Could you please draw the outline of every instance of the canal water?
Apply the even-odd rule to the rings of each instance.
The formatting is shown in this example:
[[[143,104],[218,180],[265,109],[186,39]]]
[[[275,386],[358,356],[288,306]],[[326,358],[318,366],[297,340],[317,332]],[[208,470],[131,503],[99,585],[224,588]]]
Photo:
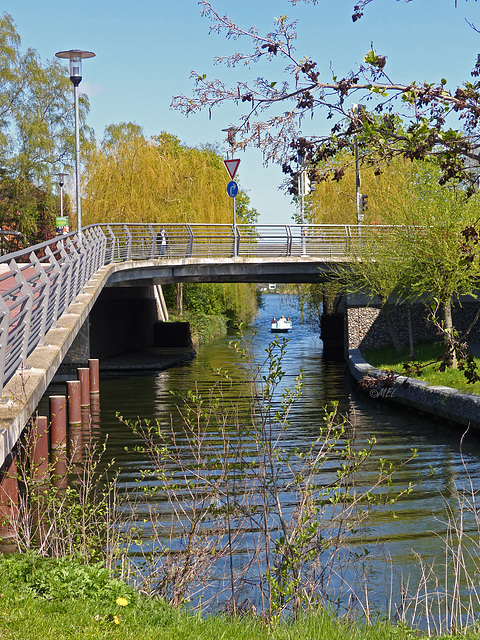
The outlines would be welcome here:
[[[339,413],[345,414],[355,429],[357,447],[364,447],[373,437],[376,441],[372,456],[358,476],[359,490],[374,482],[376,468],[381,458],[399,465],[416,449],[419,455],[401,470],[393,486],[396,492],[414,484],[391,508],[381,510],[355,532],[346,546],[345,564],[348,555],[361,561],[337,571],[331,581],[334,598],[343,591],[343,597],[351,600],[364,581],[368,584],[370,605],[391,614],[408,605],[412,614],[414,603],[407,598],[415,593],[427,566],[433,563],[441,584],[426,586],[421,595],[448,592],[455,579],[450,575],[445,586],[445,562],[453,552],[445,543],[446,520],[463,518],[463,535],[473,538],[468,542],[469,552],[476,554],[479,539],[476,508],[463,510],[457,494],[466,488],[471,508],[475,500],[468,489],[480,487],[480,439],[474,434],[466,434],[461,445],[462,431],[358,392],[347,373],[345,363],[326,360],[323,356],[323,345],[317,328],[301,315],[292,297],[269,293],[252,326],[245,330],[252,358],[259,365],[264,361],[269,343],[276,337],[270,333],[271,317],[289,316],[293,323],[281,365],[285,373],[275,394],[273,410],[280,410],[281,392],[294,387],[296,376],[302,371],[304,376],[302,394],[291,409],[288,429],[280,437],[286,450],[306,449],[318,435],[325,413],[337,403]],[[106,459],[114,458],[120,470],[120,490],[131,496],[141,496],[140,469],[152,469],[152,462],[141,451],[126,453],[126,447],[131,449],[141,441],[119,418],[159,420],[168,432],[172,429],[185,453],[186,465],[194,463],[189,443],[182,440],[183,421],[176,410],[181,398],[190,391],[207,398],[213,388],[223,408],[235,403],[249,385],[245,364],[228,344],[236,337],[231,335],[201,346],[193,361],[150,375],[127,376],[101,380],[100,419],[93,432],[94,439],[101,441],[108,435]],[[187,505],[185,494],[173,507],[159,492],[150,510],[140,507],[136,516],[140,520],[153,510],[169,523],[176,507]],[[235,570],[248,562],[247,547],[251,549],[255,533],[250,529],[235,551]],[[340,462],[328,463],[318,475],[318,482],[327,486]],[[221,460],[222,444],[217,424],[208,435],[208,445],[217,450]],[[288,516],[294,515],[294,498],[282,487],[280,492]],[[244,583],[250,586],[249,598],[255,602],[255,581],[253,577]],[[217,387],[220,371],[229,378],[221,393]],[[232,439],[232,414],[230,410],[226,430]],[[469,570],[475,573],[476,558],[469,558]],[[217,574],[218,585],[224,586],[229,580]],[[465,579],[460,579],[460,589],[469,594]],[[251,460],[255,458],[255,444],[249,443]],[[239,423],[249,422],[240,415],[245,408],[241,402]],[[450,546],[458,544],[457,537],[448,541]],[[140,544],[131,553],[141,555]],[[280,435],[274,428],[273,438]],[[231,522],[232,527],[242,519]]]

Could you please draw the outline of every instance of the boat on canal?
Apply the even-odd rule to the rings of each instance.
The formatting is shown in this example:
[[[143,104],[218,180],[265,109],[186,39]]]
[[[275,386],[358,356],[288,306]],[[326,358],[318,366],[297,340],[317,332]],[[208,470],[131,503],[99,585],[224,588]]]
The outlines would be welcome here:
[[[292,330],[292,324],[289,318],[285,318],[282,314],[278,320],[274,317],[271,323],[271,333],[286,333]]]

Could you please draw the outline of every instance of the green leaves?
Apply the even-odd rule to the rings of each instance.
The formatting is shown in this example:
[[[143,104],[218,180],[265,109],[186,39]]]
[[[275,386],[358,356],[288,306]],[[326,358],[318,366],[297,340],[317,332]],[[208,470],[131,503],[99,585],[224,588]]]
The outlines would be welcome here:
[[[375,67],[379,69],[383,69],[386,64],[386,57],[378,54],[372,49],[364,56],[364,62]]]

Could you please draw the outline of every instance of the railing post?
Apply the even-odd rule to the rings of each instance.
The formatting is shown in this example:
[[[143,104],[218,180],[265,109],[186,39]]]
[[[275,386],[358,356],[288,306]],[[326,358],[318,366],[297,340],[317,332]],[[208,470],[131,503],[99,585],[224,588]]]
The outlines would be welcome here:
[[[26,300],[26,309],[21,323],[23,327],[23,338],[22,336],[23,343],[21,351],[20,360],[19,364],[23,364],[26,359],[28,351],[28,345],[31,327],[30,323],[33,303],[33,294],[27,282],[15,260],[12,260],[9,265],[12,272],[14,274],[15,280],[21,287],[21,291]]]
[[[292,255],[292,234],[291,225],[286,225],[285,229],[286,233],[287,243],[287,254],[286,252],[287,257],[291,257]]]
[[[124,225],[123,227],[125,232],[127,241],[126,250],[126,260],[131,260],[132,252],[132,235],[128,226],[129,225]]]
[[[10,311],[4,300],[0,296],[0,389],[3,390],[5,375],[5,371],[6,357],[8,345],[8,329],[10,322]]]
[[[42,304],[40,328],[38,339],[38,344],[43,345],[46,331],[46,327],[47,313],[49,306],[48,304],[50,296],[50,281],[36,254],[32,253],[30,256],[30,260],[35,269],[35,270],[44,286],[44,290],[41,303],[37,298],[36,304]]]
[[[156,236],[155,231],[152,225],[150,224],[149,223],[148,227],[150,234],[150,246],[149,257],[153,259],[156,255]]]
[[[107,229],[109,233],[111,245],[110,250],[110,255],[108,261],[108,263],[114,262],[115,256],[116,241],[116,237],[112,230],[111,226],[109,225],[108,224]]]
[[[188,235],[188,240],[187,245],[186,256],[187,258],[192,257],[193,253],[194,235],[189,224],[185,224]]]

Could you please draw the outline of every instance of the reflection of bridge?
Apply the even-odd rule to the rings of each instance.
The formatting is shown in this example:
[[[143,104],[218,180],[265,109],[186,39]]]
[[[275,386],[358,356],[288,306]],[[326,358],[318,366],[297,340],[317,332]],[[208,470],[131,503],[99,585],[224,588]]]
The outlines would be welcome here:
[[[103,288],[114,285],[133,286],[184,281],[249,282],[317,282],[331,270],[334,263],[344,261],[359,239],[359,227],[326,225],[223,225],[177,224],[166,225],[167,245],[163,259],[158,258],[157,234],[161,225],[146,225],[101,224],[85,228],[81,245],[75,232],[0,258],[0,385],[3,391],[0,406],[0,465],[11,449],[86,319]],[[362,226],[362,238],[369,229]]]

